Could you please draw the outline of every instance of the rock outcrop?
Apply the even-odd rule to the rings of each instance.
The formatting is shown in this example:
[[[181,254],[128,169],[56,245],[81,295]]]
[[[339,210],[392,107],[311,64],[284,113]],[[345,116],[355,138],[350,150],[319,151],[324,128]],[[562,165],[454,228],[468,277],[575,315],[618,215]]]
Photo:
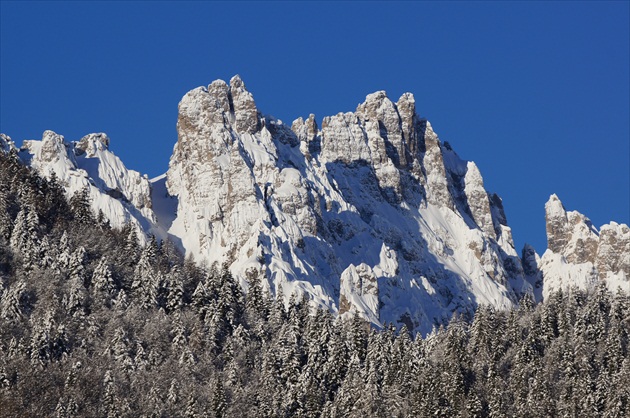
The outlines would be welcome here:
[[[340,292],[339,315],[358,313],[367,318],[372,322],[379,323],[379,306],[378,283],[376,275],[367,264],[363,263],[357,266],[351,265],[346,268],[341,275],[340,280]]]
[[[560,288],[564,289],[574,286],[581,288],[591,288],[599,281],[605,281],[610,289],[614,290],[618,287],[630,292],[630,230],[627,225],[613,222],[602,226],[599,232],[587,217],[576,211],[567,212],[558,197],[554,193],[545,206],[548,248],[541,260],[541,271],[543,276],[544,286],[543,296],[548,296],[551,292]]]
[[[156,219],[151,207],[151,187],[148,179],[136,171],[127,169],[120,159],[109,150],[110,139],[103,133],[90,134],[75,142],[67,142],[64,137],[52,131],[45,131],[41,140],[25,140],[18,154],[21,159],[39,172],[41,176],[49,177],[54,173],[57,179],[65,189],[68,197],[87,187],[92,210],[96,216],[100,211],[114,227],[121,227],[128,222],[134,225],[140,234],[140,240],[144,241],[145,233],[153,233],[165,239],[165,233],[158,230],[155,224]]]

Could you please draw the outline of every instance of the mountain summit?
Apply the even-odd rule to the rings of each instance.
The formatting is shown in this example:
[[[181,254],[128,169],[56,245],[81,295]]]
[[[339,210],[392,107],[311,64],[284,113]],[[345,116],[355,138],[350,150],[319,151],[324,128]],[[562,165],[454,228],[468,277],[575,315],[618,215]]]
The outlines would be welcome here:
[[[170,240],[201,264],[228,267],[246,291],[251,280],[259,279],[271,293],[286,298],[303,297],[340,315],[358,314],[379,327],[391,322],[422,334],[447,321],[455,312],[468,313],[482,303],[502,308],[513,306],[526,294],[538,300],[555,288],[576,284],[587,285],[598,280],[628,288],[630,235],[627,225],[609,224],[598,232],[582,214],[567,212],[554,194],[546,205],[549,248],[541,259],[529,245],[522,250],[522,259],[516,252],[500,197],[486,191],[481,173],[475,163],[461,159],[447,143],[442,143],[428,121],[417,114],[414,96],[406,92],[394,103],[383,90],[367,96],[355,111],[322,118],[320,127],[314,115],[295,120],[290,126],[261,112],[239,75],[226,82],[221,79],[190,91],[180,100],[177,124],[178,137],[166,174],[150,181],[127,167],[108,149],[110,139],[104,134],[91,134],[72,144],[48,130],[41,141],[26,141],[18,153],[23,161],[48,177],[54,172],[69,194],[87,187],[95,212],[101,211],[115,227],[130,222],[140,231]],[[17,150],[8,136],[1,135],[0,148],[5,153]]]
[[[423,332],[448,319],[454,311],[471,311],[480,303],[507,307],[532,290],[514,247],[499,196],[486,193],[481,175],[475,164],[461,160],[449,146],[441,143],[429,123],[416,114],[414,95],[406,93],[395,103],[382,91],[368,95],[357,111],[323,118],[320,129],[313,115],[289,125],[261,113],[238,75],[226,83],[220,80],[188,92],[179,104],[178,138],[166,177],[169,194],[178,198],[177,216],[169,230],[199,262],[227,264],[245,287],[252,276],[260,276],[273,293],[304,295],[340,314],[356,312],[376,324],[395,322]]]
[[[541,270],[545,280],[544,297],[549,296],[552,291],[571,286],[587,289],[604,280],[611,289],[620,288],[626,292],[630,291],[630,228],[626,225],[613,222],[602,226],[599,231],[593,226],[588,218],[576,211],[566,211],[560,199],[554,193],[545,205],[548,248],[541,260]]]

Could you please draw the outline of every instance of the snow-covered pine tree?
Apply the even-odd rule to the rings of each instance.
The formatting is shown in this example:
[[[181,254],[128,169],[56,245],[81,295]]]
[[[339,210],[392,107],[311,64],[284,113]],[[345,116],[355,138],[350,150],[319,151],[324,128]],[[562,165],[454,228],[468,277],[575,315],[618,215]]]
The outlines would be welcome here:
[[[31,271],[36,266],[38,257],[38,247],[37,243],[39,238],[39,219],[35,211],[33,206],[23,206],[17,215],[10,239],[10,247],[21,256],[23,263],[23,267],[26,272]]]
[[[90,187],[91,186],[87,185],[81,189],[76,191],[70,199],[69,204],[72,212],[74,216],[74,220],[79,223],[87,225],[95,225],[95,217],[91,210]]]

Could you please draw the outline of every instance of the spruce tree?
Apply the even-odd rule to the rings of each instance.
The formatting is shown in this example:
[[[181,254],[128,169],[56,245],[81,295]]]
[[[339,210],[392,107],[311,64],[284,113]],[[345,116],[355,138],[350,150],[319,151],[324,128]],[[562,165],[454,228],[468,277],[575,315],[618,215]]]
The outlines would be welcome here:
[[[75,222],[82,224],[91,225],[95,224],[95,219],[91,210],[90,187],[91,186],[87,185],[75,192],[69,201],[70,207],[74,217]]]

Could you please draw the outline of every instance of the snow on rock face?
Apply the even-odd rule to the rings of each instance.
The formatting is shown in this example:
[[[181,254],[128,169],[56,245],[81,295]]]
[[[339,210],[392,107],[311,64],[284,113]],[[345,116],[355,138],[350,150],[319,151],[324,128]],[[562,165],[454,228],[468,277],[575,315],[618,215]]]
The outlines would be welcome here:
[[[357,107],[356,114],[358,118],[365,122],[366,127],[370,132],[370,148],[378,157],[374,162],[381,163],[385,163],[385,159],[389,158],[396,167],[406,166],[408,156],[408,152],[402,132],[400,116],[395,105],[386,95],[384,90],[368,95],[365,102],[361,104]]]
[[[300,117],[293,122],[291,129],[295,134],[300,142],[300,150],[309,160],[312,158],[312,154],[317,153],[321,151],[321,140],[318,136],[318,128],[314,114],[310,114],[306,120]]]
[[[179,104],[178,133],[179,138],[170,161],[167,176],[167,186],[170,194],[179,196],[178,216],[172,227],[174,234],[181,237],[184,248],[199,258],[211,262],[233,261],[234,255],[250,238],[251,229],[257,221],[271,222],[264,197],[280,170],[275,167],[277,158],[275,146],[267,129],[255,136],[250,133],[259,123],[251,120],[253,100],[240,79],[235,77],[236,86],[229,86],[221,80],[213,82],[208,88],[198,88],[186,94]],[[255,171],[266,180],[258,184],[255,180]],[[236,100],[232,95],[232,91],[238,95]]]
[[[615,290],[618,286],[630,292],[630,230],[627,225],[614,223],[603,225],[599,233],[587,217],[575,211],[567,212],[558,198],[554,193],[545,206],[547,226],[548,249],[542,257],[540,268],[543,276],[544,285],[543,296],[547,297],[553,290],[575,286],[586,289],[595,285],[598,280],[604,280],[610,289]]]
[[[540,269],[541,260],[539,256],[531,245],[525,244],[522,251],[522,258],[521,256],[523,271],[527,280],[532,287],[535,301],[538,302],[542,300],[543,280],[542,273]]]
[[[380,325],[379,318],[379,310],[378,285],[376,276],[370,267],[367,264],[363,263],[357,266],[351,264],[342,272],[340,280],[340,292],[339,315],[346,313],[358,313],[371,322]]]
[[[425,150],[422,163],[426,177],[426,184],[428,201],[435,205],[454,209],[453,199],[448,186],[448,181],[444,164],[444,158],[440,142],[428,120],[421,128],[421,132],[424,132]]]
[[[52,131],[48,130],[43,133],[42,141],[24,141],[23,149],[34,152],[31,163],[35,168],[47,169],[49,174],[51,170],[66,168],[76,168],[76,161],[73,154],[67,151],[71,144],[66,143],[63,136],[59,135]]]
[[[596,261],[596,266],[598,270],[600,280],[604,280],[613,275],[630,282],[630,228],[626,225],[612,222],[609,224],[603,225],[600,230],[599,242],[597,250]]]
[[[557,195],[553,194],[545,205],[546,223],[546,227],[548,243],[548,248],[553,252],[557,253],[561,251],[567,243],[569,238],[567,213]]]
[[[103,133],[85,135],[75,146],[74,151],[78,165],[86,169],[97,186],[113,197],[120,198],[129,202],[138,209],[151,208],[151,191],[149,181],[137,171],[127,169],[119,158],[109,151],[109,137]],[[91,172],[96,164],[97,171]]]
[[[519,258],[499,195],[487,193],[478,166],[459,157],[447,143],[442,143],[428,121],[417,116],[415,97],[407,92],[394,103],[383,90],[368,95],[355,111],[324,117],[319,128],[314,115],[296,120],[290,126],[260,112],[241,78],[235,75],[228,84],[221,79],[189,91],[178,104],[177,137],[167,174],[151,180],[128,168],[109,149],[110,139],[103,133],[87,135],[77,142],[67,142],[53,131],[45,131],[41,141],[25,140],[18,154],[22,161],[49,178],[54,172],[69,196],[87,186],[94,212],[102,211],[115,228],[130,222],[141,231],[172,239],[200,263],[227,265],[245,288],[253,275],[261,278],[264,287],[274,293],[282,289],[287,302],[292,294],[308,296],[312,302],[343,316],[357,313],[375,324],[404,324],[413,332],[428,333],[434,325],[448,321],[453,312],[469,312],[482,303],[501,308],[511,307],[526,293],[539,301],[555,289],[573,286],[588,288],[603,280],[613,290],[620,287],[630,293],[630,228],[613,222],[598,231],[580,212],[567,212],[555,194],[545,204],[548,248],[542,258],[527,244]],[[0,153],[17,150],[9,137],[0,133]]]
[[[177,197],[177,215],[168,232],[180,238],[184,249],[200,262],[226,264],[243,283],[254,273],[266,278],[266,287],[275,292],[281,287],[287,300],[292,293],[307,294],[313,302],[338,313],[357,312],[376,324],[387,322],[405,324],[414,331],[429,332],[434,324],[448,320],[454,311],[465,312],[484,302],[499,307],[511,307],[523,292],[531,292],[501,209],[490,201],[478,169],[443,146],[427,121],[417,117],[413,95],[406,93],[394,104],[383,91],[368,95],[356,111],[324,118],[319,129],[314,116],[294,121],[291,128],[272,117],[262,116],[241,78],[233,77],[228,84],[220,80],[188,92],[179,103],[178,138],[169,165],[166,184],[170,194]]]
[[[130,222],[137,227],[139,232],[149,232],[161,235],[154,227],[155,217],[151,209],[151,188],[148,180],[137,172],[126,168],[120,159],[108,150],[109,138],[103,133],[87,135],[77,142],[73,143],[66,142],[64,137],[52,131],[45,131],[41,140],[25,140],[18,154],[24,163],[30,165],[42,175],[49,178],[54,173],[58,180],[64,187],[69,198],[84,187],[88,188],[92,209],[96,215],[101,210],[113,227],[122,227],[125,223]]]
[[[464,181],[465,183],[465,193],[472,216],[477,225],[491,238],[496,238],[494,228],[488,195],[484,187],[481,175],[475,163],[473,162],[468,162]]]
[[[238,133],[247,133],[252,134],[258,131],[259,123],[258,113],[252,94],[247,91],[243,82],[237,74],[230,81],[230,96],[232,103],[235,120],[235,128]]]
[[[106,134],[102,133],[97,133],[84,136],[75,146],[75,152],[77,155],[81,155],[85,153],[87,158],[92,158],[96,156],[98,151],[104,151],[109,149],[109,145],[110,139]]]
[[[321,143],[321,158],[330,161],[339,161],[348,165],[366,163],[372,160],[371,150],[369,146],[367,136],[364,129],[361,128],[358,118],[352,113],[340,113],[334,116],[324,118],[322,122]],[[385,156],[381,155],[377,157],[381,161]]]

